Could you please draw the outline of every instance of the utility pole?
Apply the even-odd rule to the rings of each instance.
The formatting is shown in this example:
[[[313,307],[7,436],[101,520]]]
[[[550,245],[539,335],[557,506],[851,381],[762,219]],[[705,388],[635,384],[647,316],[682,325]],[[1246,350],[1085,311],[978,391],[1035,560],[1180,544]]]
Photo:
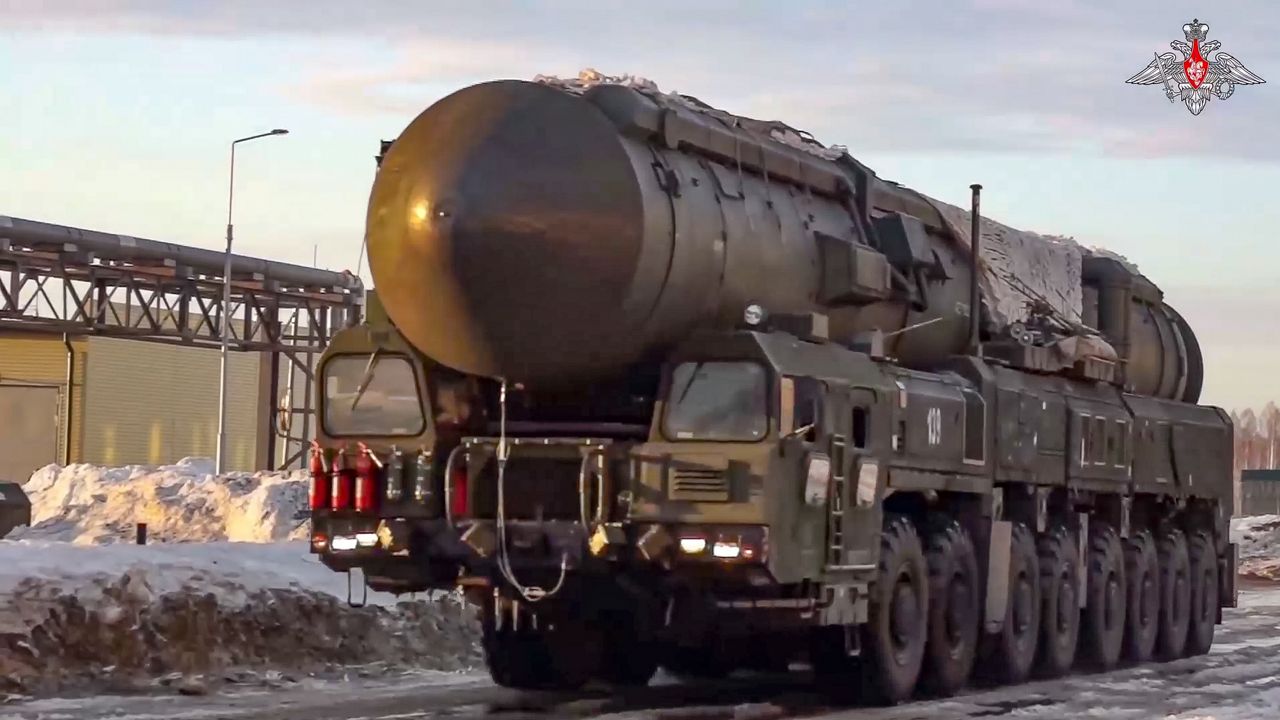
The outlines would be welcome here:
[[[234,190],[235,151],[238,143],[271,136],[288,134],[288,129],[274,129],[268,132],[242,138],[232,141],[230,149],[230,172],[226,234],[226,248],[224,268],[221,337],[221,359],[219,393],[218,433],[215,462],[215,473],[220,474],[225,471],[226,449],[226,423],[229,344],[230,340],[233,226],[232,217]]]

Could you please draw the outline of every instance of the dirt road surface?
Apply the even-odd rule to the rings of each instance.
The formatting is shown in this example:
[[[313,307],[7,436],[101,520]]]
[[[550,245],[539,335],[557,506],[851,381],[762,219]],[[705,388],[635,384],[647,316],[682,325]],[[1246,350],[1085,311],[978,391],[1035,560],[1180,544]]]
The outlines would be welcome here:
[[[565,718],[588,720],[770,720],[793,717],[832,720],[974,720],[978,718],[1105,718],[1109,720],[1258,720],[1280,718],[1280,587],[1253,587],[1241,592],[1241,608],[1227,611],[1212,652],[1205,657],[996,689],[976,689],[946,701],[921,701],[891,708],[836,707],[805,683],[803,676],[747,676],[716,683],[687,685],[661,676],[652,686],[611,698],[603,691],[564,696],[525,694],[494,687],[483,673],[453,675],[414,673],[391,679],[352,678],[322,681],[309,679],[278,689],[243,690],[228,685],[209,695],[102,696],[21,701],[0,705],[0,720],[296,720],[391,720],[432,719],[547,720]]]

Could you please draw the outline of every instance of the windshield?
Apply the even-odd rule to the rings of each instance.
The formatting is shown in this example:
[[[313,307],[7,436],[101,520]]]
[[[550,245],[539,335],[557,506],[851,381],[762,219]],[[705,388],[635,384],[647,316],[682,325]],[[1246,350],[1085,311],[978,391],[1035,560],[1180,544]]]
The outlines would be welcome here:
[[[332,436],[416,436],[424,430],[425,423],[415,376],[411,364],[403,357],[374,353],[369,355],[341,355],[330,358],[324,365],[323,421],[325,432]]]
[[[666,405],[663,432],[668,438],[678,440],[721,440],[754,441],[764,437],[768,430],[767,399],[767,377],[763,367],[753,362],[690,362],[678,365],[673,372],[670,396]]]

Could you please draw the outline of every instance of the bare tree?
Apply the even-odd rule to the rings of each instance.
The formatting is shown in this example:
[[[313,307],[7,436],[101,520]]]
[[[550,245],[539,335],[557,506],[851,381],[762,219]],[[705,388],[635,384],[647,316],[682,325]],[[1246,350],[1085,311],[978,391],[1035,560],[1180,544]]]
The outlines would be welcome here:
[[[1280,411],[1274,402],[1268,402],[1262,412],[1260,429],[1265,433],[1266,450],[1265,455],[1267,469],[1276,469],[1277,433],[1280,428]]]
[[[1259,423],[1256,414],[1251,408],[1247,408],[1241,413],[1238,431],[1241,437],[1241,468],[1250,469],[1259,467],[1255,448],[1259,445],[1257,441]]]

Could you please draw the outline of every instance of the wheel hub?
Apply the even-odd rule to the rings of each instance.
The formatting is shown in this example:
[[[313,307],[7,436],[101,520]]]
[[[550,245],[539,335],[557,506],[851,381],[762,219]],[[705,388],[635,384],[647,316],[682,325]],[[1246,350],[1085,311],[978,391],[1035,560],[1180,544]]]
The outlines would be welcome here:
[[[1154,580],[1152,574],[1148,572],[1143,576],[1139,591],[1140,596],[1138,604],[1139,620],[1143,627],[1150,625],[1153,621],[1158,601]]]
[[[948,640],[952,646],[960,644],[963,640],[963,630],[966,618],[971,616],[969,583],[963,574],[955,574],[949,586],[949,591],[947,599],[946,626]]]
[[[1022,635],[1028,630],[1033,610],[1033,591],[1030,583],[1025,575],[1020,575],[1014,595],[1013,616],[1013,624],[1017,634]]]
[[[1059,578],[1056,623],[1058,632],[1063,635],[1070,629],[1073,615],[1077,614],[1076,601],[1074,594],[1074,588],[1071,578],[1067,573]]]
[[[1105,621],[1108,628],[1113,628],[1117,625],[1121,608],[1121,594],[1122,592],[1118,578],[1114,572],[1108,575],[1105,589],[1104,610]]]
[[[892,615],[891,624],[895,645],[904,646],[908,644],[913,635],[919,631],[920,616],[918,599],[909,578],[901,578],[895,589],[891,610]]]

